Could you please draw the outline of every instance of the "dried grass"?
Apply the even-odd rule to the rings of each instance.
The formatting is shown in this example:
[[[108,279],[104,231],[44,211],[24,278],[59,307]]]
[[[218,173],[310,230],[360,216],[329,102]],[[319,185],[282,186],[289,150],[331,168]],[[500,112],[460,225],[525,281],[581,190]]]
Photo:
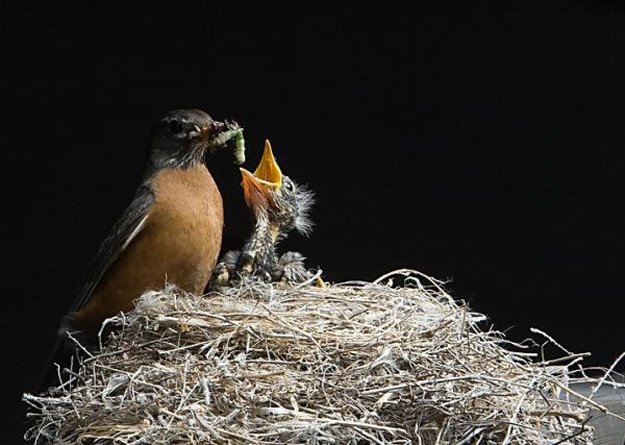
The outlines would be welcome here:
[[[42,395],[24,394],[33,424],[26,436],[35,443],[188,444],[275,444],[279,443],[344,444],[592,444],[592,430],[586,423],[591,409],[606,409],[570,389],[574,367],[584,354],[566,353],[548,362],[535,354],[528,343],[514,344],[503,333],[481,327],[487,318],[452,298],[438,281],[413,271],[403,270],[386,275],[375,282],[350,282],[318,288],[310,285],[284,286],[251,281],[204,296],[193,296],[171,286],[160,292],[149,292],[139,299],[135,311],[107,321],[120,328],[95,356],[84,351],[81,365],[69,382]]]

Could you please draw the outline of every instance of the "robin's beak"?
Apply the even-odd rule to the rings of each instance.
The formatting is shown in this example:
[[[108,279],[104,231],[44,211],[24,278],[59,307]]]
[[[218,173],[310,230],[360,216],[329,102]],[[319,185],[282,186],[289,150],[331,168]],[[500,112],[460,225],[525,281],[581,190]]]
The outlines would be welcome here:
[[[240,168],[242,176],[242,185],[244,193],[244,197],[247,205],[253,208],[262,207],[268,207],[273,201],[273,192],[281,187],[282,183],[282,173],[273,155],[270,142],[265,140],[264,152],[260,161],[254,173],[244,168]]]
[[[232,128],[226,123],[218,121],[213,121],[209,124],[205,124],[200,128],[200,134],[202,138],[210,138],[214,140],[219,143],[224,143],[226,139],[224,135],[230,137],[229,133]]]
[[[207,138],[210,132],[211,127],[208,125],[203,125],[200,129],[200,137],[204,139]]]
[[[234,150],[235,162],[238,166],[245,162],[245,147],[243,135],[243,128],[239,126],[236,122],[232,121],[223,122],[213,121],[211,124],[203,126],[200,130],[200,136],[203,140],[208,141],[208,145],[212,151],[217,147],[225,146],[229,141],[234,140]]]

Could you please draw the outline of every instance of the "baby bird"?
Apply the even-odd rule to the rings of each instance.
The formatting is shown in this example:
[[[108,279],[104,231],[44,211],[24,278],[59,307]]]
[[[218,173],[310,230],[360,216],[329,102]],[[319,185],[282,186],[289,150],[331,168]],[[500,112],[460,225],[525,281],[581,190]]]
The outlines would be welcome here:
[[[311,273],[304,266],[305,257],[298,252],[287,252],[278,257],[276,246],[294,229],[306,236],[311,232],[313,224],[309,217],[310,209],[314,202],[313,193],[304,186],[296,183],[290,178],[282,174],[273,154],[270,142],[266,139],[262,157],[257,168],[253,173],[244,168],[240,168],[245,202],[252,213],[255,221],[253,231],[245,243],[242,250],[226,252],[216,267],[211,284],[219,286],[238,279],[252,276],[265,281],[301,282],[311,277]]]

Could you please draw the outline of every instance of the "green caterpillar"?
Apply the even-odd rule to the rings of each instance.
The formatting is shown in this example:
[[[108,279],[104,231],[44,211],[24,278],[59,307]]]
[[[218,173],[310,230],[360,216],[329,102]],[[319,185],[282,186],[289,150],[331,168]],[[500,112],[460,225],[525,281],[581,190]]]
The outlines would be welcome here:
[[[234,122],[227,122],[225,123],[227,130],[223,131],[214,139],[215,145],[222,146],[232,139],[234,138],[235,147],[234,148],[235,164],[240,165],[245,162],[245,143],[243,135],[243,128]]]
[[[234,136],[235,140],[235,150],[234,148],[235,163],[238,165],[242,165],[245,161],[245,141],[243,135],[243,129],[239,128]]]

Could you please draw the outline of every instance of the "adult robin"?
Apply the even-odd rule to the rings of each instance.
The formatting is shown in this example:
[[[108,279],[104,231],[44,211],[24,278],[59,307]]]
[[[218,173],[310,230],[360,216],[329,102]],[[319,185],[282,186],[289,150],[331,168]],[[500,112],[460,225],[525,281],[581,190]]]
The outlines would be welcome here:
[[[210,277],[221,247],[224,218],[222,196],[204,161],[206,151],[213,151],[231,139],[240,139],[242,129],[233,121],[223,123],[213,120],[206,112],[196,109],[172,110],[154,125],[149,140],[149,156],[141,182],[130,203],[101,245],[96,254],[91,272],[78,294],[67,316],[63,319],[53,351],[52,362],[68,355],[68,331],[88,344],[95,340],[104,320],[123,311],[131,311],[134,300],[147,290],[159,290],[167,283],[172,283],[190,292],[202,293]],[[238,151],[238,161],[243,162],[242,152]],[[50,383],[49,376],[43,384]]]
[[[273,154],[270,142],[266,139],[263,155],[254,173],[244,168],[240,168],[245,202],[252,212],[254,220],[254,228],[244,245],[241,251],[230,251],[225,253],[215,269],[211,283],[217,286],[226,284],[234,279],[249,276],[254,276],[266,281],[277,281],[298,282],[303,281],[311,276],[304,264],[305,257],[297,252],[286,252],[278,257],[276,245],[294,229],[307,236],[313,227],[309,215],[310,209],[314,201],[312,192],[282,173]]]

